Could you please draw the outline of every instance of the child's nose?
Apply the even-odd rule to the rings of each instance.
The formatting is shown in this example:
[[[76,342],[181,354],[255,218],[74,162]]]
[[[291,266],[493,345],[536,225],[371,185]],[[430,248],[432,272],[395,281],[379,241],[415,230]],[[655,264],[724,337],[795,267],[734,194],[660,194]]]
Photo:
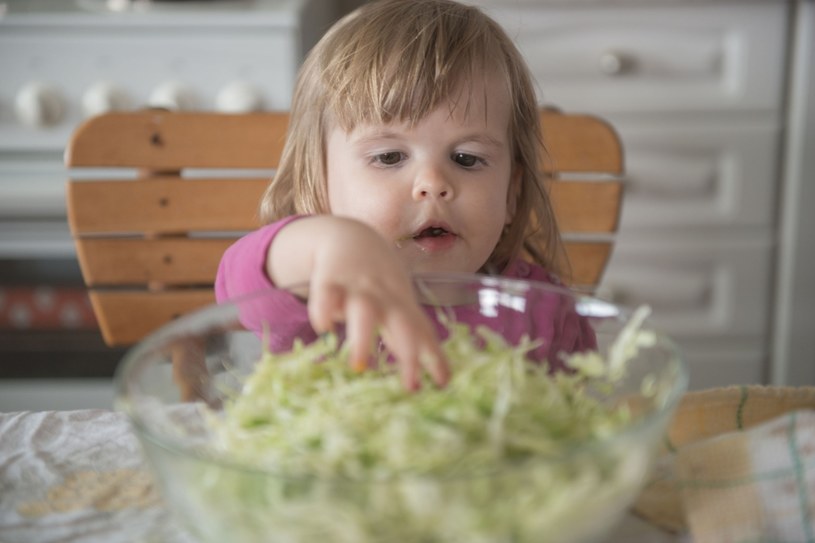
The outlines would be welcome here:
[[[436,168],[427,168],[419,174],[414,185],[414,198],[418,200],[429,198],[437,198],[448,199],[453,196],[453,188],[443,173]]]

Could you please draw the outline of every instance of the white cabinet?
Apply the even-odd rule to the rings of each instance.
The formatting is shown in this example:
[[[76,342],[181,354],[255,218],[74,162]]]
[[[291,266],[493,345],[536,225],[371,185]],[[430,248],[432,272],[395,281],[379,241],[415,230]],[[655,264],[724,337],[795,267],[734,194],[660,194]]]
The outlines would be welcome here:
[[[256,0],[252,2],[129,2],[28,0],[10,0],[0,3],[0,230],[0,259],[37,258],[74,258],[74,249],[65,218],[63,151],[72,131],[91,114],[114,109],[131,110],[157,106],[178,109],[237,111],[288,110],[297,71],[306,54],[337,16],[336,0]]]
[[[524,54],[546,101],[557,103],[566,109],[594,104],[605,112],[655,113],[704,111],[775,110],[783,88],[786,12],[783,1],[683,0],[622,2],[584,2],[567,7],[565,3],[496,1],[494,5],[483,4],[509,31]]]
[[[569,111],[594,113],[608,119],[620,133],[626,153],[626,192],[618,243],[599,293],[627,305],[651,304],[655,321],[678,341],[690,363],[692,388],[766,381],[769,375],[778,202],[789,3],[775,0],[620,0],[613,3],[589,0],[583,2],[480,0],[474,2],[500,22],[518,44],[535,76],[541,102]]]

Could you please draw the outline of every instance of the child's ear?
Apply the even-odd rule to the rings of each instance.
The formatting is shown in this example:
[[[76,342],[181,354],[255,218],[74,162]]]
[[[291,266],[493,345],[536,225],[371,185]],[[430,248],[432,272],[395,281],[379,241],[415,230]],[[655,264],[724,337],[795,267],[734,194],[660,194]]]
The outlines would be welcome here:
[[[517,204],[521,191],[521,186],[523,175],[523,168],[517,164],[513,169],[511,176],[507,194],[507,206],[505,224],[510,224],[514,218],[517,208]]]

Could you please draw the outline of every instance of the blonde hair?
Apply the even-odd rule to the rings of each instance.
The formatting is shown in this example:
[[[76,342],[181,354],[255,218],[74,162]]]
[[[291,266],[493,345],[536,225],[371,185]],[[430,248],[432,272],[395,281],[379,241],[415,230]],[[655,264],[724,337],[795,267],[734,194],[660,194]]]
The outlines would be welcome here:
[[[505,83],[512,108],[509,131],[516,166],[522,170],[519,186],[509,188],[517,199],[515,213],[482,271],[498,274],[523,251],[536,262],[556,274],[561,249],[558,231],[544,186],[540,167],[543,148],[536,95],[529,71],[519,51],[500,26],[477,8],[447,0],[376,0],[362,6],[336,23],[312,50],[303,65],[295,87],[287,138],[277,173],[263,196],[260,211],[262,221],[270,222],[292,214],[329,213],[325,152],[327,132],[334,125],[350,132],[357,124],[417,123],[441,105],[455,102],[461,89],[473,88],[469,83],[488,74]]]

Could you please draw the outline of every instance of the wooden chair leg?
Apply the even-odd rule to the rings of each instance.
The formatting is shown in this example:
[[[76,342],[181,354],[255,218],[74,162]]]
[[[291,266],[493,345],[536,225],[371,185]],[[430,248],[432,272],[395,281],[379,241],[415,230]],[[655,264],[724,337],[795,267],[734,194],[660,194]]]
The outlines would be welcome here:
[[[179,391],[181,402],[209,401],[209,396],[207,392],[208,372],[206,365],[205,338],[189,337],[173,346],[171,355],[173,379]]]

